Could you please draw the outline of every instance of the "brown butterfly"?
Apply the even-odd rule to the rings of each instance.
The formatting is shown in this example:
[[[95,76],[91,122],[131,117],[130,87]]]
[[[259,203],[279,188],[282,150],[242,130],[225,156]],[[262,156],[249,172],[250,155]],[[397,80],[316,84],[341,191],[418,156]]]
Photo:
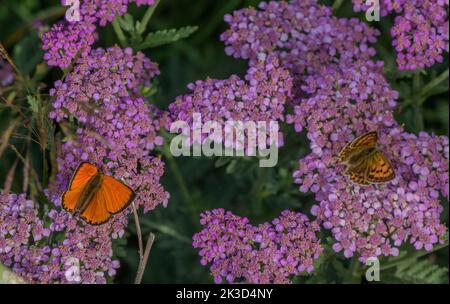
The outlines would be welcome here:
[[[394,169],[391,163],[384,153],[377,148],[378,137],[377,132],[370,132],[355,139],[344,147],[339,154],[339,163],[345,164],[347,167],[345,174],[349,177],[351,181],[357,184],[364,185],[375,183],[387,182],[395,178],[395,174]]]
[[[125,209],[132,202],[135,197],[134,191],[129,187],[120,181],[110,176],[105,175],[95,166],[87,162],[82,162],[74,173],[67,190],[62,197],[62,205],[64,209],[71,213],[78,215],[89,224],[94,225],[99,225],[108,221],[112,215],[116,214]]]

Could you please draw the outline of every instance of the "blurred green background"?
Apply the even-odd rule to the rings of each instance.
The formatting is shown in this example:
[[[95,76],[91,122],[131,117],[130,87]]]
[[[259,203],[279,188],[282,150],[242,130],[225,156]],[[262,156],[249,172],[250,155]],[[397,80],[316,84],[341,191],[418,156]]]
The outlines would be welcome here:
[[[307,214],[314,202],[313,197],[299,192],[291,177],[299,159],[308,152],[308,143],[303,133],[297,135],[290,126],[283,126],[286,136],[286,145],[280,151],[280,162],[275,168],[259,168],[256,160],[241,159],[193,158],[164,159],[166,163],[166,172],[162,182],[171,196],[168,208],[159,207],[150,213],[140,217],[144,235],[152,231],[157,235],[143,282],[148,283],[213,283],[207,267],[200,266],[197,250],[191,247],[191,236],[200,229],[198,216],[202,211],[220,207],[230,210],[241,216],[248,216],[253,224],[271,220],[285,209],[299,210]],[[261,1],[253,0],[162,0],[149,24],[150,30],[182,27],[188,25],[197,25],[200,29],[190,37],[175,43],[145,51],[146,55],[160,65],[161,75],[156,81],[157,93],[152,100],[163,109],[179,95],[188,92],[186,86],[189,82],[210,77],[222,79],[234,74],[243,75],[246,69],[246,62],[226,56],[219,36],[227,28],[223,20],[224,14],[249,5],[255,6]],[[377,45],[378,57],[386,62],[386,76],[394,88],[400,92],[398,119],[403,122],[408,130],[414,132],[424,130],[438,134],[449,134],[448,71],[448,55],[445,56],[445,62],[426,70],[415,72],[398,72],[395,63],[395,56],[389,32],[393,19],[391,15],[372,25],[378,27],[383,33]],[[38,32],[33,27],[40,19],[42,25],[47,26],[61,18],[64,12],[59,5],[59,0],[0,0],[0,40],[7,48],[17,65],[27,73],[33,73],[37,64],[43,60]],[[137,241],[133,222],[131,218],[126,238],[114,242],[115,253],[123,264],[114,282],[133,283],[138,264]],[[296,278],[297,282],[321,283],[342,281],[340,272],[348,266],[348,261],[340,255],[330,254],[314,276]],[[99,29],[100,39],[96,45],[106,47],[114,45],[117,41],[112,25]],[[446,73],[447,77],[428,92],[427,99],[423,104],[414,104],[414,96],[422,92],[429,83]],[[2,185],[14,154],[7,152],[0,161],[0,185]],[[426,258],[448,268],[448,247]],[[335,12],[337,16],[359,16],[352,11],[350,1],[344,1]],[[42,80],[49,86],[62,75],[55,68]],[[129,11],[137,21],[144,13],[145,9],[132,5]],[[4,128],[8,113],[0,112],[0,131]],[[448,202],[444,201],[444,221],[448,222]],[[387,273],[384,277],[396,282],[395,273]],[[330,232],[322,231],[324,244]],[[332,6],[335,1],[321,1]],[[187,187],[184,192],[181,183]]]

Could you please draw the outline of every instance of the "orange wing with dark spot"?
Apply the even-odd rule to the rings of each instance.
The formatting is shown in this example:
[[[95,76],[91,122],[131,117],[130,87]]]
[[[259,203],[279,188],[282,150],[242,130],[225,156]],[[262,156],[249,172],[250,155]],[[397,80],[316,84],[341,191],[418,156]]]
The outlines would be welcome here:
[[[345,173],[348,175],[351,181],[357,184],[364,185],[368,185],[369,183],[366,179],[366,175],[368,168],[368,160],[366,159],[361,161],[358,165],[351,167],[348,168]]]
[[[98,171],[98,168],[90,163],[86,162],[82,162],[75,171],[70,181],[67,191],[63,193],[62,200],[62,207],[68,211],[73,212],[78,201],[85,187],[92,177],[96,175]]]
[[[368,160],[368,168],[366,178],[367,182],[374,183],[386,182],[391,180],[395,178],[395,173],[393,167],[391,163],[385,155],[382,152],[378,151]]]
[[[377,147],[376,146],[378,140],[378,136],[376,131],[373,131],[360,136],[349,143],[343,148],[339,154],[339,162],[343,162],[347,160],[351,154],[352,154],[362,149]]]

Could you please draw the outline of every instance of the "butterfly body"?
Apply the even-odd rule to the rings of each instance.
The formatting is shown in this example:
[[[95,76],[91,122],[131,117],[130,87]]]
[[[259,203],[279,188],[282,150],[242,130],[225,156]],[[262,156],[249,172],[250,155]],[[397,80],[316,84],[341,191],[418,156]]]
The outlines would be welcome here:
[[[379,151],[375,148],[371,147],[370,148],[362,149],[359,151],[358,151],[351,153],[347,159],[342,161],[342,163],[345,163],[349,165],[353,165],[353,166],[358,164],[365,159],[372,156]]]
[[[133,200],[135,195],[132,189],[120,181],[110,176],[104,174],[95,166],[87,162],[82,162],[73,175],[68,188],[64,193],[62,197],[62,205],[65,210],[80,217],[88,223],[94,225],[99,225],[108,221],[112,215],[117,214],[128,206]]]
[[[103,180],[103,174],[99,172],[90,179],[87,183],[79,198],[76,203],[74,213],[76,214],[80,214],[84,211],[85,211],[88,206],[89,203],[100,188],[102,184]]]
[[[376,132],[369,132],[369,133],[362,135],[346,145],[341,151],[339,155],[339,162],[347,166],[345,173],[350,179],[354,183],[362,185],[366,185],[374,183],[378,183],[387,182],[395,178],[395,173],[392,164],[382,151],[377,146],[378,137]]]

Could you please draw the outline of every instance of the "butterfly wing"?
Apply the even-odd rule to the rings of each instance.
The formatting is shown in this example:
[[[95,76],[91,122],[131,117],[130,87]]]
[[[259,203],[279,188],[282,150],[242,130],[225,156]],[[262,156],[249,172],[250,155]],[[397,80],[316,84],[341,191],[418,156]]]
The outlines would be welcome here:
[[[346,175],[350,178],[351,181],[357,184],[364,185],[368,185],[369,183],[366,179],[366,173],[368,169],[368,159],[362,159],[357,165],[349,167],[346,171]]]
[[[70,181],[67,191],[63,193],[62,200],[62,207],[70,212],[74,211],[77,203],[80,198],[83,191],[85,187],[90,180],[94,176],[98,173],[97,167],[87,162],[82,162],[75,171]]]
[[[102,193],[100,188],[92,198],[89,202],[86,208],[79,216],[88,223],[92,225],[99,225],[104,223],[108,221],[111,216],[106,207],[107,202],[106,201],[107,198]]]
[[[92,225],[99,225],[108,221],[112,214],[118,213],[128,207],[135,197],[135,193],[130,187],[110,176],[103,176],[102,184],[90,201],[87,208],[84,210],[80,216],[88,223]]]
[[[350,156],[356,152],[360,151],[363,149],[376,147],[377,142],[378,140],[378,136],[376,131],[373,131],[360,136],[349,143],[343,148],[339,154],[339,162],[345,162]]]
[[[376,131],[374,131],[365,134],[357,138],[353,141],[352,140],[351,147],[354,148],[360,148],[358,147],[364,148],[362,147],[366,148],[375,147],[377,143],[378,139],[378,136]]]
[[[394,169],[391,163],[385,155],[380,151],[375,152],[367,161],[368,165],[367,175],[366,176],[366,180],[371,183],[378,183],[387,182],[395,178],[395,174]]]
[[[73,213],[75,210],[76,205],[80,198],[82,194],[83,190],[84,187],[79,187],[77,188],[72,190],[68,190],[63,194],[62,199],[62,207],[67,211]]]
[[[102,188],[100,190],[107,199],[106,202],[107,202],[106,207],[111,214],[115,214],[125,209],[135,198],[135,194],[133,190],[129,187],[120,181],[114,178],[109,176],[105,176],[103,182]]]

